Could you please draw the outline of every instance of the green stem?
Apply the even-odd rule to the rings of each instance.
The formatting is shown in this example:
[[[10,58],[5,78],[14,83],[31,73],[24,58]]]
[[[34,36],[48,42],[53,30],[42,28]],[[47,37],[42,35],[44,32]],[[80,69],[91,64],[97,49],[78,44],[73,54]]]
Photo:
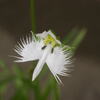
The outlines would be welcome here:
[[[35,14],[35,0],[30,0],[30,10],[31,16],[31,20],[32,24],[31,22],[32,26],[32,31],[35,32],[36,31],[36,27]]]
[[[58,84],[54,79],[53,82],[53,98],[54,96],[53,100],[60,100],[60,91],[58,85]]]
[[[40,100],[47,100],[49,95],[50,95],[51,92],[53,88],[52,89],[52,85],[51,81],[53,80],[49,79],[45,88],[44,92],[42,96],[42,99]]]
[[[33,87],[35,88],[33,89],[34,91],[35,100],[41,100],[41,94],[40,87],[39,80],[35,80],[33,85],[35,85]]]
[[[41,90],[39,78],[35,78],[37,79],[32,82],[30,78],[30,85],[32,85],[33,89],[32,87],[32,90],[34,93],[35,100],[41,100],[41,92],[40,88]],[[34,69],[33,68],[29,71],[30,75],[29,73],[30,77],[31,77],[32,74]],[[35,67],[36,66],[36,62],[32,62],[34,63],[31,65]],[[33,84],[31,84],[31,83],[32,83]]]

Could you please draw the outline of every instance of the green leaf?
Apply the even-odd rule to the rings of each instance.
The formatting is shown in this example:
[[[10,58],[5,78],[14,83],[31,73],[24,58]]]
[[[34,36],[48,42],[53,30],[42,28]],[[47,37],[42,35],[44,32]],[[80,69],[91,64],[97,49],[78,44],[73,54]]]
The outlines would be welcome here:
[[[4,69],[6,68],[6,66],[4,62],[5,61],[0,60],[0,67]]]
[[[0,78],[0,86],[3,84],[9,84],[7,83],[11,81],[15,78],[14,77],[13,75],[10,75],[6,76],[6,79],[4,76],[2,80],[2,78]]]
[[[24,73],[21,68],[20,66],[14,65],[13,67],[13,71],[16,77],[20,78],[24,77]]]
[[[55,79],[52,80],[53,88],[53,100],[60,100],[60,90],[58,84]]]
[[[47,82],[42,96],[42,100],[48,100],[48,97],[52,91],[53,87],[52,89],[52,79],[50,78]]]
[[[86,34],[87,30],[85,29],[81,29],[77,35],[75,37],[71,43],[70,44],[72,48],[73,46],[75,51],[77,49],[84,38]]]
[[[0,86],[0,94],[5,92],[7,88],[7,85],[3,84]]]
[[[46,84],[45,89],[42,96],[42,100],[48,100],[48,97],[51,95],[53,99],[51,100],[60,100],[60,94],[59,90],[60,92],[58,85],[58,84],[55,79],[54,76],[50,75],[49,79]]]
[[[69,35],[64,36],[62,43],[63,41],[63,44],[65,44],[69,45],[70,43],[77,34],[79,31],[80,30],[76,27],[72,29],[68,34]]]
[[[67,37],[66,35],[63,40],[63,43],[68,45],[69,46],[70,46],[71,51],[72,49],[72,54],[74,54],[76,50],[77,49],[84,38],[86,34],[87,30],[85,28],[81,29],[79,29],[76,27],[71,30],[73,31],[70,31],[70,32]]]
[[[38,79],[38,77],[33,83],[33,88],[35,99],[36,100],[41,100],[41,90],[40,83]]]
[[[8,85],[8,83],[9,83],[14,79],[12,75],[10,76],[11,75],[7,75],[6,78],[2,76],[0,76],[1,77],[0,80],[0,95],[1,93],[0,98],[1,96],[0,100],[3,100],[1,99],[2,97],[2,96],[6,90]]]
[[[27,94],[28,90],[27,92],[21,88],[19,89],[17,89],[14,96],[13,95],[12,100],[28,100],[28,95]]]

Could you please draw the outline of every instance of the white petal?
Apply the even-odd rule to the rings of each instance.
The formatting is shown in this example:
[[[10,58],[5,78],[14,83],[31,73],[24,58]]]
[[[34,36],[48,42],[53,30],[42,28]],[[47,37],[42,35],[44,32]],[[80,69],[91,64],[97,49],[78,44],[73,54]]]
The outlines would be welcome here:
[[[53,34],[51,30],[50,29],[47,33],[50,35],[56,40],[56,36]]]
[[[21,41],[21,43],[17,43],[19,44],[15,47],[14,51],[18,54],[19,54],[19,57],[15,57],[19,59],[14,62],[23,62],[35,60],[40,59],[43,53],[43,50],[41,49],[44,45],[43,41],[42,40],[38,41],[34,40],[31,35],[30,37],[26,37],[26,40],[24,39],[19,40]]]
[[[38,36],[42,38],[44,38],[48,35],[52,36],[55,40],[56,38],[56,37],[52,32],[50,29],[49,31],[45,31],[42,33],[36,34],[36,36]]]
[[[50,70],[54,76],[58,83],[59,81],[61,84],[61,81],[58,76],[58,75],[65,76],[68,74],[66,73],[68,70],[68,68],[67,68],[70,63],[70,60],[69,53],[64,54],[66,53],[62,50],[64,49],[60,47],[55,47],[53,53],[49,54],[47,59],[46,62]]]
[[[43,55],[39,61],[33,73],[32,80],[33,82],[35,79],[39,74],[43,67],[43,66],[45,63],[48,56],[51,51],[51,46],[49,44],[45,49],[43,53]]]
[[[53,34],[51,30],[50,29],[47,33],[53,37],[58,44],[60,44],[62,43],[58,40],[57,39],[55,35]]]
[[[53,31],[48,30],[50,31],[45,31],[42,33],[35,35],[37,36],[44,39],[44,37],[45,39],[48,34],[53,37],[58,44],[60,44],[62,43],[58,40],[57,40],[56,36],[51,32]]]
[[[49,33],[45,31],[42,33],[36,34],[36,36],[37,36],[44,39],[48,34]]]

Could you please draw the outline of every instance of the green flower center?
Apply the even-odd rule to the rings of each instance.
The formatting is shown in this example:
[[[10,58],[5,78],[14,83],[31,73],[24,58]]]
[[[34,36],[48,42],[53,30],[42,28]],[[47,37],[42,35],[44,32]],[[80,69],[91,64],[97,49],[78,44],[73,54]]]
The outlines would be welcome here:
[[[54,47],[58,44],[54,38],[50,35],[46,35],[48,36],[44,39],[44,44],[46,45],[51,44],[52,46],[53,47]]]

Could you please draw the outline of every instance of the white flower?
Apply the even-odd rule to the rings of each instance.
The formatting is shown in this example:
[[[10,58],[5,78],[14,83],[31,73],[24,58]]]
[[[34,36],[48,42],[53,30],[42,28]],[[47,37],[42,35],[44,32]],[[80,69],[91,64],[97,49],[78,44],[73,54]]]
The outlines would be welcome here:
[[[19,59],[14,62],[24,62],[28,61],[39,60],[37,65],[33,73],[32,80],[32,81],[35,80],[35,79],[39,74],[43,67],[45,63],[47,64],[50,70],[54,76],[57,81],[61,83],[61,81],[59,77],[57,76],[60,75],[65,76],[69,74],[65,73],[68,71],[68,66],[70,63],[70,52],[68,51],[66,51],[67,46],[62,46],[61,42],[58,40],[57,39],[55,35],[50,31],[46,32],[45,30],[43,33],[39,34],[37,34],[35,38],[35,36],[30,36],[25,38],[27,39],[21,39],[21,43],[18,43],[18,44],[14,50],[21,56],[15,58]]]

